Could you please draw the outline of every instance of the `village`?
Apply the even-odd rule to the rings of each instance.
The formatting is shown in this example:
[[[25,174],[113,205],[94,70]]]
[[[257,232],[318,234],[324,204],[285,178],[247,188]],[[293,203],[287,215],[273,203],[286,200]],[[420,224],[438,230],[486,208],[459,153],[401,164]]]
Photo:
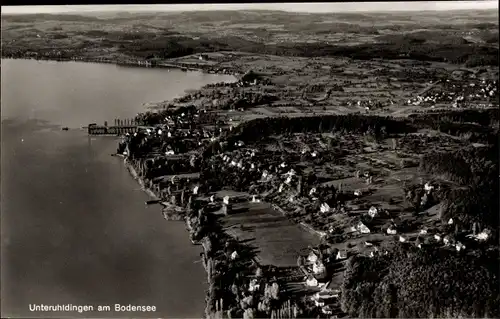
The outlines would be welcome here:
[[[436,153],[469,148],[486,147],[438,130],[429,130],[405,119],[391,119],[361,114],[341,115],[314,115],[284,118],[251,117],[244,120],[239,116],[217,104],[209,108],[194,107],[189,103],[204,96],[196,92],[166,105],[155,112],[138,116],[137,120],[143,123],[138,132],[126,135],[116,152],[125,157],[134,176],[141,180],[154,199],[146,204],[162,204],[166,220],[185,220],[192,242],[204,246],[203,261],[211,288],[207,294],[207,317],[260,317],[283,318],[316,317],[342,317],[346,315],[341,309],[340,300],[348,260],[353,256],[375,257],[388,254],[394,246],[405,245],[420,249],[443,249],[466,255],[472,247],[491,245],[495,230],[479,222],[464,223],[457,218],[447,217],[444,203],[449,192],[463,187],[460,183],[422,170],[422,161]],[[496,82],[481,81],[477,89],[485,93],[482,98],[498,97]],[[260,81],[249,72],[232,88],[250,87]],[[443,87],[453,97],[455,88],[449,85]],[[453,110],[453,100],[448,98],[448,108]],[[228,85],[210,85],[215,90]],[[247,112],[253,111],[249,102]]]

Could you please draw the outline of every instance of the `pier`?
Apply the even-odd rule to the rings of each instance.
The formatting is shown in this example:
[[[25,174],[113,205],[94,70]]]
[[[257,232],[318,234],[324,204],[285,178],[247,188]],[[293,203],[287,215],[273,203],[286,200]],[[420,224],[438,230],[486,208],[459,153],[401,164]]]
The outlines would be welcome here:
[[[121,120],[116,118],[114,121],[114,125],[108,126],[108,122],[104,122],[104,125],[98,125],[95,123],[89,124],[87,128],[88,132],[88,135],[122,135],[128,133],[133,133],[138,131],[138,127],[142,124],[132,119]]]

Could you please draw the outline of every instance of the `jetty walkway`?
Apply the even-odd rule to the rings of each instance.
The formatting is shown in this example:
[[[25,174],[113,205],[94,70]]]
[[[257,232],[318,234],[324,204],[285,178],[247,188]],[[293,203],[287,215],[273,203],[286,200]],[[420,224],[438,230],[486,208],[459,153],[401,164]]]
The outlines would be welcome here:
[[[122,135],[127,133],[131,134],[137,132],[139,128],[142,123],[139,123],[132,119],[123,120],[115,119],[114,121],[114,125],[108,126],[108,122],[104,122],[104,125],[98,125],[95,123],[90,124],[86,127],[88,131],[88,135]]]

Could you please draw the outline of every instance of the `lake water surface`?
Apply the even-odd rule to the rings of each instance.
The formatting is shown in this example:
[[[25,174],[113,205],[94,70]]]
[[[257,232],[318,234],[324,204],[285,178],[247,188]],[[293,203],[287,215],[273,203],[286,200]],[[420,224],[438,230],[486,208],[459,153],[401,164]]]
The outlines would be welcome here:
[[[202,317],[207,278],[199,260],[201,249],[191,245],[183,222],[165,222],[158,207],[146,208],[144,203],[148,198],[124,168],[122,160],[109,156],[117,149],[116,137],[88,137],[81,127],[93,122],[100,123],[118,118],[130,118],[143,109],[142,103],[169,99],[182,94],[185,89],[195,89],[209,83],[235,80],[230,76],[211,75],[177,70],[128,68],[111,65],[68,62],[43,62],[31,60],[2,60],[1,71],[1,281],[1,317],[38,318],[84,317],[89,318],[128,317],[171,318]],[[80,313],[31,312],[29,305],[54,304],[93,305],[111,305],[117,304],[155,306],[158,310],[153,313],[94,312]],[[68,126],[70,131],[61,131],[61,126]]]

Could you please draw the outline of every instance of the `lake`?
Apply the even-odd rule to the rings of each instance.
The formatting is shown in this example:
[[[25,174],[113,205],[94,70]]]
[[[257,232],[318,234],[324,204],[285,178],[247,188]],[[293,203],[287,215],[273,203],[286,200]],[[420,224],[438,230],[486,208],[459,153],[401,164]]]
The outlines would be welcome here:
[[[115,118],[130,118],[144,110],[143,103],[166,100],[179,96],[187,89],[196,89],[210,83],[236,80],[232,77],[175,70],[120,67],[106,64],[1,59],[1,114],[2,118],[1,145],[1,303],[2,317],[35,318],[86,317],[193,318],[202,316],[205,303],[206,276],[200,261],[201,248],[191,245],[183,222],[164,221],[159,207],[145,207],[147,196],[127,172],[121,159],[109,155],[117,149],[116,137],[89,137],[81,127],[91,123],[113,122]],[[94,312],[32,312],[29,305],[53,305],[94,306]],[[114,304],[156,307],[156,312],[114,312]],[[96,312],[98,305],[110,305],[113,311]],[[69,127],[69,131],[62,131],[61,126]]]

